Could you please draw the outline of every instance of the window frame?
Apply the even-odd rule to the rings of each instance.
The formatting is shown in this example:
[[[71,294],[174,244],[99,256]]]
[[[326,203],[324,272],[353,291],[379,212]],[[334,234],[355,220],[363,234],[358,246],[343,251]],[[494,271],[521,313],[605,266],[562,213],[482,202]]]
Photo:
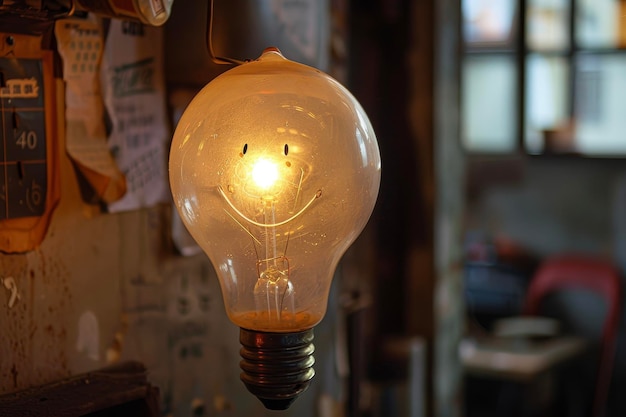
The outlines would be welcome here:
[[[529,74],[528,63],[531,56],[535,55],[545,57],[564,57],[566,72],[565,89],[565,105],[566,117],[570,120],[576,116],[578,69],[575,61],[585,55],[599,56],[616,54],[626,56],[626,46],[608,47],[582,47],[577,40],[577,21],[579,0],[569,0],[565,2],[570,12],[566,19],[567,29],[566,43],[563,49],[533,49],[529,47],[527,22],[529,0],[515,0],[513,6],[513,15],[508,43],[481,43],[469,44],[466,40],[464,27],[461,28],[461,67],[465,65],[466,57],[484,55],[496,56],[504,54],[513,56],[516,74],[514,76],[516,80],[515,88],[516,94],[514,108],[516,126],[512,126],[511,151],[490,151],[483,149],[472,149],[468,148],[463,127],[465,120],[464,100],[461,96],[461,147],[468,156],[491,157],[522,155],[530,157],[568,157],[598,159],[626,159],[626,151],[613,153],[551,152],[544,149],[536,153],[532,152],[527,148],[528,98],[527,82]],[[465,91],[464,68],[461,72],[461,95]],[[461,25],[465,24],[464,16],[462,16]],[[461,3],[461,12],[463,15],[463,4]]]

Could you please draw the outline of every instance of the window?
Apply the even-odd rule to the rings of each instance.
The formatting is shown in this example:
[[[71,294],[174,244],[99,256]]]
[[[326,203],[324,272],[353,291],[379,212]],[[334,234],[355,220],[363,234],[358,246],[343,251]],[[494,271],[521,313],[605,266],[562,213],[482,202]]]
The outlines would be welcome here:
[[[565,153],[598,156],[626,156],[626,0],[462,0],[464,49],[462,76],[462,141],[467,151],[483,153],[510,153],[521,149],[530,154]]]

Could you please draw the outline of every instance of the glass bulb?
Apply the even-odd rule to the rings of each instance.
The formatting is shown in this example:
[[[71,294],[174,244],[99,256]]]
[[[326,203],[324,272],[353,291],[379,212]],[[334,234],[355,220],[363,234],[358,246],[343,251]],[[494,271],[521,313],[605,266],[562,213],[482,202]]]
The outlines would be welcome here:
[[[380,183],[381,161],[374,131],[362,107],[342,85],[319,70],[285,59],[276,48],[269,48],[257,60],[245,63],[220,75],[202,89],[185,110],[176,128],[170,152],[170,181],[174,201],[188,230],[213,263],[219,279],[227,313],[231,321],[243,329],[274,333],[291,333],[312,329],[325,315],[332,277],[342,255],[364,228],[374,207]]]

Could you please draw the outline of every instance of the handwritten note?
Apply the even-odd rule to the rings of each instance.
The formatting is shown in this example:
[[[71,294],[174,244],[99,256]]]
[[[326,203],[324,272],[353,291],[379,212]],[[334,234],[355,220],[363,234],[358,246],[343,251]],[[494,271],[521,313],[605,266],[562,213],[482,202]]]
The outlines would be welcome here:
[[[59,52],[63,60],[63,77],[66,84],[66,147],[69,155],[95,191],[99,198],[108,203],[119,199],[126,192],[126,183],[123,175],[115,163],[108,148],[104,117],[103,101],[101,93],[99,74],[103,47],[103,30],[100,20],[94,19],[66,19],[56,22],[55,29]]]
[[[144,26],[139,30],[129,30],[128,22],[124,23],[112,19],[105,47],[101,76],[106,108],[112,124],[112,129],[109,139],[109,147],[118,165],[126,177],[127,185],[127,194],[120,200],[108,205],[109,210],[115,212],[135,209],[169,201],[169,189],[167,181],[166,155],[170,134],[166,113],[162,49],[163,33],[161,28]]]

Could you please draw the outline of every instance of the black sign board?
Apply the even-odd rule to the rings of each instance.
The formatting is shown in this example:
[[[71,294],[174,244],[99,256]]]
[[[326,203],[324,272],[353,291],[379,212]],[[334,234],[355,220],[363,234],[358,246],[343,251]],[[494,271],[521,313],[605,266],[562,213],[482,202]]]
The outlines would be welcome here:
[[[43,70],[41,60],[35,59],[0,58],[0,101],[2,142],[0,146],[0,220],[44,215],[46,206],[47,180],[46,141]]]

